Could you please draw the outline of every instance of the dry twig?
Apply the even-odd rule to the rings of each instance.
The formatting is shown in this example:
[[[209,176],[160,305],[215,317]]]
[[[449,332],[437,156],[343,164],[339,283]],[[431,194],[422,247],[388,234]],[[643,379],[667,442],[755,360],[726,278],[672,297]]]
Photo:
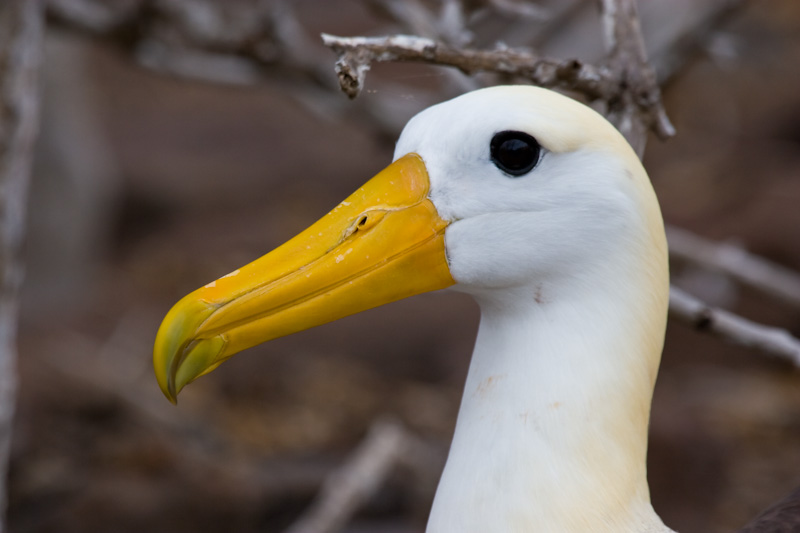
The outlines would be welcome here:
[[[366,73],[374,62],[402,61],[420,62],[455,67],[465,73],[492,72],[526,80],[543,87],[556,88],[580,93],[590,100],[601,100],[607,103],[609,118],[623,133],[640,156],[643,152],[647,129],[651,128],[662,140],[671,137],[675,132],[664,110],[656,78],[647,61],[634,0],[602,0],[602,11],[607,45],[609,50],[607,64],[598,68],[575,59],[566,60],[540,57],[528,51],[503,48],[492,50],[478,50],[452,46],[444,42],[418,36],[400,35],[370,38],[364,37],[344,37],[322,34],[323,42],[337,54],[336,70],[342,90],[351,98],[355,98],[363,86]]]
[[[620,99],[608,101],[608,117],[626,137],[641,158],[646,144],[648,126],[653,129],[663,138],[674,135],[674,130],[664,110],[655,74],[647,60],[636,7],[635,0],[601,0],[601,10],[609,56],[608,65],[623,86],[630,88],[620,92]],[[787,359],[800,367],[800,341],[784,330],[759,324],[724,310],[714,308],[676,287],[670,286],[670,316],[675,318],[701,331],[707,331],[726,340]]]
[[[688,231],[672,226],[666,227],[671,257],[692,262],[709,269],[724,273],[741,283],[792,305],[800,307],[800,274],[766,259],[750,253],[740,246],[724,242],[718,243],[703,238]]]
[[[539,57],[527,51],[503,48],[494,50],[478,50],[452,47],[444,43],[421,37],[402,35],[370,38],[364,37],[344,37],[322,34],[323,42],[339,56],[336,65],[336,69],[342,90],[351,98],[355,98],[362,89],[366,72],[372,63],[395,61],[418,62],[455,67],[467,74],[474,74],[478,72],[492,72],[528,80],[540,86],[580,92],[591,100],[611,98],[616,92],[616,83],[608,70],[587,65],[577,60],[564,60]]]
[[[543,20],[547,18],[550,13],[547,9],[543,8],[536,4],[530,2],[517,0],[488,0],[488,3],[499,12],[509,16],[518,17],[534,20]]]
[[[215,2],[211,0],[123,0],[108,2],[101,0],[48,0],[49,22],[56,26],[107,40],[146,68],[162,73],[205,82],[250,85],[267,81],[285,89],[286,93],[322,118],[359,117],[386,137],[394,137],[408,118],[409,111],[389,97],[377,96],[360,102],[354,107],[335,95],[336,82],[330,71],[330,64],[324,51],[317,49],[298,21],[289,0],[265,1]],[[433,99],[421,95],[417,100],[432,103]],[[399,92],[388,86],[387,95]]]
[[[725,340],[751,348],[789,361],[800,368],[800,341],[785,330],[763,325],[749,320],[724,310],[709,306],[681,289],[672,286],[670,292],[670,317],[698,330],[710,333]]]
[[[374,423],[365,439],[342,466],[327,477],[317,497],[307,511],[292,526],[287,529],[285,533],[331,533],[339,530],[357,509],[361,507],[380,487],[391,470],[407,452],[409,436],[403,426],[393,421],[379,420]]]
[[[652,129],[662,140],[674,136],[675,131],[667,116],[662,104],[660,91],[654,71],[648,62],[643,39],[635,0],[601,0],[601,16],[608,55],[606,65],[618,87],[617,94],[605,99],[608,105],[607,118],[623,133],[641,159],[644,152],[648,129]]]
[[[168,72],[175,70],[181,75],[237,83],[252,83],[253,79],[247,77],[243,80],[235,75],[229,78],[224,75],[231,69],[227,64],[255,70],[255,65],[277,65],[284,56],[282,43],[278,41],[275,11],[263,2],[227,3],[204,0],[131,0],[116,2],[103,2],[96,0],[49,0],[48,13],[51,22],[103,38],[130,52],[152,68],[160,68]]]
[[[10,449],[13,413],[15,409],[17,340],[18,296],[23,274],[21,251],[24,234],[27,193],[32,164],[33,148],[38,126],[39,102],[38,76],[42,44],[43,9],[39,0],[5,0],[0,6],[0,533],[3,529],[6,500],[6,477],[8,456]]]

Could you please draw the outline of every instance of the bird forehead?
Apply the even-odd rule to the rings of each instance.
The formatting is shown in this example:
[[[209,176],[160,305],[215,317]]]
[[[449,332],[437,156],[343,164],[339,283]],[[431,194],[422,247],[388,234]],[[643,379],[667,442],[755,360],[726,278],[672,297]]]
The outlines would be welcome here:
[[[488,150],[488,142],[495,133],[506,130],[523,131],[535,137],[544,148],[552,152],[571,152],[584,147],[600,147],[619,144],[621,138],[613,127],[603,117],[587,106],[552,91],[530,86],[501,86],[474,91],[428,108],[417,115],[408,123],[399,140],[395,157],[427,147],[433,152],[448,156]]]

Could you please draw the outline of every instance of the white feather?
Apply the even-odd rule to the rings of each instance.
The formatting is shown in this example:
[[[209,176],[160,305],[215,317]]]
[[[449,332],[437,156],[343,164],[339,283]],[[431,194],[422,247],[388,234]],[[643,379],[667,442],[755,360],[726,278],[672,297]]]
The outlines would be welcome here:
[[[451,449],[429,520],[428,533],[509,532],[669,532],[650,506],[645,463],[650,402],[663,342],[668,296],[666,244],[658,205],[644,169],[621,135],[601,116],[585,106],[551,91],[530,87],[497,87],[476,91],[425,110],[410,121],[397,143],[395,159],[413,151],[424,159],[431,182],[430,196],[441,216],[451,222],[445,235],[449,266],[458,290],[473,294],[481,306],[482,318]],[[544,149],[540,163],[527,175],[514,179],[492,163],[489,148],[493,135],[504,130],[521,130],[535,137]]]

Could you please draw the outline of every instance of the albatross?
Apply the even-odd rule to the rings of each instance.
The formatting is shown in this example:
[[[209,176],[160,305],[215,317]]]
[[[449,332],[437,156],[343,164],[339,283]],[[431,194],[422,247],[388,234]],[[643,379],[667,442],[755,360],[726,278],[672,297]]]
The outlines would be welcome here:
[[[471,294],[480,305],[481,319],[453,439],[426,528],[429,533],[506,532],[669,533],[651,505],[646,473],[647,433],[652,395],[663,346],[669,295],[667,247],[659,205],[643,166],[621,134],[596,111],[556,92],[529,86],[505,86],[477,90],[426,109],[411,119],[398,139],[393,162],[312,226],[270,253],[187,295],[168,312],[157,334],[154,350],[155,373],[162,391],[172,402],[186,385],[245,348],[412,295],[447,288]]]

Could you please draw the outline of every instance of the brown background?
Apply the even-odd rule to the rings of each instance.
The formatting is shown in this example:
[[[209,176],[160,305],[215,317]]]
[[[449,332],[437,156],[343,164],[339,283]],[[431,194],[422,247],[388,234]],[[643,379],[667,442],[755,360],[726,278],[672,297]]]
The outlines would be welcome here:
[[[298,102],[284,84],[268,81],[250,88],[196,83],[148,72],[105,44],[62,33],[49,37],[44,119],[30,212],[29,273],[23,301],[20,397],[12,462],[9,520],[11,532],[278,531],[306,506],[323,474],[342,461],[378,416],[390,414],[443,450],[452,432],[478,318],[477,306],[461,294],[426,294],[249,350],[185,390],[176,409],[161,397],[151,371],[150,351],[157,326],[170,305],[187,292],[265,253],[315,220],[390,161],[393,144],[362,119],[344,114],[325,119]],[[724,26],[701,53],[665,89],[667,110],[680,133],[668,143],[651,140],[645,162],[669,222],[718,240],[732,239],[783,265],[800,269],[800,4],[793,0],[751,3]],[[800,374],[785,364],[670,324],[653,410],[649,467],[654,506],[668,525],[683,532],[731,531],[800,482]],[[396,474],[346,531],[422,532],[437,472],[429,484]],[[738,287],[725,277],[674,264],[674,279],[708,301],[800,335],[800,311]],[[298,11],[309,33],[374,34],[376,21],[355,1],[338,2],[300,1]],[[389,96],[414,107],[418,90],[436,88],[443,78],[440,69],[384,64],[367,80],[392,83]],[[367,92],[363,98],[388,96]]]

